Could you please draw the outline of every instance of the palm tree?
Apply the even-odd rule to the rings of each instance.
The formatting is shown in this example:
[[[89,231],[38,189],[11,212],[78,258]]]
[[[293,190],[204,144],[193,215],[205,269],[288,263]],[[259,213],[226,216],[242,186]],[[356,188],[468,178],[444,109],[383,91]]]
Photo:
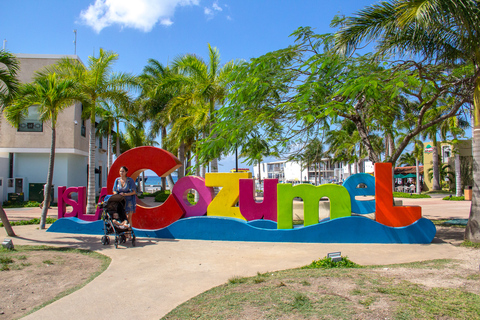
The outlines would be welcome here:
[[[397,162],[401,165],[411,166],[415,166],[416,160],[415,156],[413,151],[411,152],[407,152],[402,154]]]
[[[324,154],[323,149],[323,145],[320,140],[316,137],[310,141],[306,147],[303,158],[307,160],[307,163],[312,164],[314,164],[315,172],[315,185],[319,184],[320,176],[320,163],[322,162],[322,158]]]
[[[240,156],[247,156],[251,160],[246,161],[247,165],[252,165],[256,161],[258,166],[259,178],[259,185],[260,187],[262,182],[261,173],[261,167],[260,165],[264,158],[265,157],[273,155],[279,155],[276,151],[271,149],[266,140],[262,139],[261,135],[257,132],[253,132],[253,133],[246,143],[242,145],[242,150],[241,148]]]
[[[185,77],[177,77],[173,83],[182,84],[185,90],[178,98],[186,102],[188,101],[207,104],[209,109],[210,127],[209,132],[215,122],[214,115],[216,106],[223,103],[227,93],[228,81],[228,75],[236,64],[232,61],[221,67],[220,62],[220,54],[216,48],[212,48],[209,43],[209,58],[208,63],[199,57],[191,54],[188,54],[175,59],[172,65],[175,70]],[[218,161],[215,156],[211,161],[211,166],[212,172],[218,172]]]
[[[378,54],[393,54],[402,55],[407,54],[426,57],[433,61],[454,64],[470,65],[474,67],[475,80],[473,84],[474,124],[473,142],[474,176],[473,194],[470,215],[465,234],[465,238],[473,242],[480,242],[480,111],[480,49],[480,37],[480,8],[476,0],[419,0],[415,1],[403,0],[390,0],[365,8],[354,17],[343,21],[344,25],[337,34],[336,48],[346,53],[352,52],[363,40],[370,41],[376,39],[378,44],[376,48]]]
[[[178,93],[179,87],[170,83],[167,84],[167,80],[176,76],[175,71],[168,67],[164,66],[155,59],[149,59],[147,66],[144,67],[143,72],[139,77],[142,90],[137,102],[139,105],[142,116],[146,121],[150,121],[150,136],[155,139],[160,133],[161,139],[160,147],[166,149],[167,128],[170,123],[167,113],[167,107],[169,103]],[[162,189],[166,190],[166,179],[162,177]]]
[[[453,152],[455,159],[455,176],[456,196],[459,197],[462,195],[461,167],[460,154],[457,149],[458,135],[463,136],[465,132],[464,129],[470,126],[468,122],[458,116],[457,117],[453,117],[446,120],[441,124],[440,130],[440,134],[443,141],[447,141],[447,137],[450,133],[453,137],[452,146],[453,144]]]
[[[89,140],[88,173],[87,208],[87,214],[94,214],[95,210],[95,148],[96,134],[95,130],[96,112],[99,103],[103,101],[111,101],[115,103],[130,101],[126,89],[134,87],[138,84],[135,77],[125,73],[120,73],[116,74],[112,73],[112,67],[115,61],[118,60],[118,54],[100,49],[98,57],[89,56],[87,68],[77,60],[64,58],[55,65],[47,69],[47,71],[57,71],[62,77],[74,80],[79,89],[86,97],[82,103],[90,121]]]
[[[146,133],[144,123],[140,117],[133,115],[130,118],[130,122],[126,126],[125,141],[130,149],[141,146],[153,146],[159,144]],[[145,174],[143,170],[142,175],[142,192],[145,193]]]
[[[0,69],[0,107],[3,109],[6,104],[13,98],[15,94],[18,90],[19,84],[17,77],[17,73],[19,69],[19,63],[17,59],[10,53],[4,50],[0,50]]]
[[[0,50],[0,110],[3,110],[6,104],[10,102],[15,95],[18,90],[19,82],[17,78],[17,74],[19,67],[19,63],[17,59],[11,54],[4,50]],[[0,203],[0,218],[4,226],[8,236],[16,236],[7,217],[3,208]]]
[[[125,123],[129,120],[125,110],[129,107],[123,107],[118,103],[112,103],[103,101],[99,103],[100,107],[96,113],[100,116],[102,120],[98,124],[97,128],[96,135],[106,136],[108,141],[107,156],[107,166],[109,171],[112,164],[112,152],[113,148],[112,137],[112,131],[115,127],[117,133],[119,133],[120,127],[120,121]],[[120,135],[116,134],[116,157],[120,156]],[[128,106],[132,105],[129,102]]]
[[[32,106],[38,106],[38,111],[42,122],[50,121],[52,131],[48,175],[44,195],[44,203],[40,223],[40,228],[44,230],[51,196],[51,191],[54,169],[57,119],[60,112],[69,106],[73,104],[75,100],[80,100],[81,96],[76,87],[74,81],[66,79],[60,79],[56,73],[42,75],[37,75],[34,79],[33,83],[22,86],[18,96],[11,105],[6,108],[5,113],[7,120],[13,125],[17,127],[24,116],[28,114],[28,109]]]
[[[419,140],[414,140],[414,148],[412,152],[415,158],[416,174],[416,192],[417,194],[421,194],[422,185],[420,180],[419,163],[419,162],[424,163],[423,156],[423,142]]]
[[[176,99],[173,99],[167,109],[167,116],[172,123],[171,128],[166,140],[166,145],[172,150],[178,150],[179,160],[184,164],[184,168],[178,168],[178,179],[184,176],[185,170],[188,166],[186,164],[185,154],[190,153],[195,148],[202,136],[204,137],[209,124],[209,110],[207,105],[198,103],[191,105],[186,102],[180,105],[177,104]],[[198,157],[197,159],[197,167],[198,165]]]

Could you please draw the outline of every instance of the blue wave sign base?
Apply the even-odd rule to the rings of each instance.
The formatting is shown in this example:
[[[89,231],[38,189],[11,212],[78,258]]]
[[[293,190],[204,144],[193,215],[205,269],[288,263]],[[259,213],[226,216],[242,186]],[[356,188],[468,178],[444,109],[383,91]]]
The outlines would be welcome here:
[[[408,226],[395,228],[383,225],[366,217],[358,216],[344,217],[331,220],[323,220],[317,224],[305,227],[297,226],[292,229],[277,229],[276,222],[268,220],[256,220],[248,222],[240,219],[220,217],[202,216],[181,219],[164,228],[156,230],[134,229],[136,237],[153,238],[201,240],[232,241],[268,242],[326,243],[361,243],[406,244],[427,244],[431,243],[436,233],[435,225],[428,219],[422,218]],[[60,218],[50,226],[47,232],[99,235],[104,235],[104,225],[103,221],[86,222],[77,218]]]

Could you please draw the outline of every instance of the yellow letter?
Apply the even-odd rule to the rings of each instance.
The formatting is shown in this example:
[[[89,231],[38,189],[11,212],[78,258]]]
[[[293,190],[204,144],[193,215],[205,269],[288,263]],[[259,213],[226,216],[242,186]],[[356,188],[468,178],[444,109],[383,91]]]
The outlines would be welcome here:
[[[208,187],[222,187],[222,188],[209,205],[207,209],[207,216],[219,216],[239,218],[245,220],[245,219],[240,212],[239,207],[234,207],[239,198],[239,180],[251,178],[251,173],[247,172],[241,173],[207,173],[205,176],[205,185]]]

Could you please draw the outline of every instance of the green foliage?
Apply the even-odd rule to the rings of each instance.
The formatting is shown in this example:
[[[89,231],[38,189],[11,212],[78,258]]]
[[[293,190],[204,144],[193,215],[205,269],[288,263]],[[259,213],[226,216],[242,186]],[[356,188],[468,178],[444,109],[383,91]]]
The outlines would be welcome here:
[[[459,197],[450,195],[450,196],[445,197],[441,200],[459,201],[464,201],[465,199],[464,195]]]
[[[393,197],[396,198],[430,198],[432,197],[426,194],[418,194],[412,193],[414,194],[409,193],[399,192],[393,192]]]
[[[330,257],[326,257],[318,260],[314,260],[311,264],[301,268],[311,269],[316,268],[328,269],[331,268],[360,268],[361,266],[351,261],[346,257],[342,257],[342,260],[335,262]]]
[[[227,281],[231,284],[239,284],[247,282],[248,279],[244,277],[240,277],[236,276],[231,278]]]
[[[460,156],[460,172],[462,185],[462,189],[465,189],[465,186],[472,186],[474,181],[473,180],[473,157],[471,156]]]
[[[21,202],[17,202],[9,201],[8,200],[3,203],[3,207],[6,208],[12,208],[31,207],[39,207],[41,203],[34,201]],[[53,205],[53,204],[54,203],[50,204]]]
[[[39,218],[35,218],[30,220],[10,221],[10,223],[12,226],[29,225],[38,224],[40,223],[40,219]],[[47,217],[46,222],[46,224],[52,224],[58,219]],[[3,227],[3,223],[0,222],[0,227]]]
[[[165,202],[169,195],[170,195],[170,191],[168,190],[165,191],[161,190],[154,193],[155,195],[155,202]]]
[[[479,249],[480,249],[480,243],[470,242],[472,241],[466,240],[465,241],[461,243],[461,246],[470,248]]]

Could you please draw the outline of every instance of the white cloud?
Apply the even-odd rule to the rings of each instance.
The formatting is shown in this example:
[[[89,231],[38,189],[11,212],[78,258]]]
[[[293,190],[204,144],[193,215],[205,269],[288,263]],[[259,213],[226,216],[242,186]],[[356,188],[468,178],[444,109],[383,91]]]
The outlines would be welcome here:
[[[213,7],[214,10],[219,11],[223,11],[223,10],[220,6],[219,7],[217,2],[216,2],[214,2],[212,7]]]
[[[214,1],[211,8],[207,7],[204,7],[204,14],[206,15],[207,19],[208,20],[213,19],[215,15],[219,12],[221,12],[224,10],[218,5],[218,1]],[[226,5],[224,6],[228,8],[228,6]]]
[[[80,17],[83,22],[94,29],[96,32],[100,32],[102,29],[115,24],[125,27],[138,29],[145,32],[149,32],[158,23],[167,26],[174,24],[172,20],[177,6],[190,6],[199,4],[199,0],[138,0],[134,1],[128,0],[95,0],[95,3],[91,5],[80,13]]]
[[[213,18],[214,14],[212,10],[209,8],[205,7],[204,10],[204,14],[209,18]]]

